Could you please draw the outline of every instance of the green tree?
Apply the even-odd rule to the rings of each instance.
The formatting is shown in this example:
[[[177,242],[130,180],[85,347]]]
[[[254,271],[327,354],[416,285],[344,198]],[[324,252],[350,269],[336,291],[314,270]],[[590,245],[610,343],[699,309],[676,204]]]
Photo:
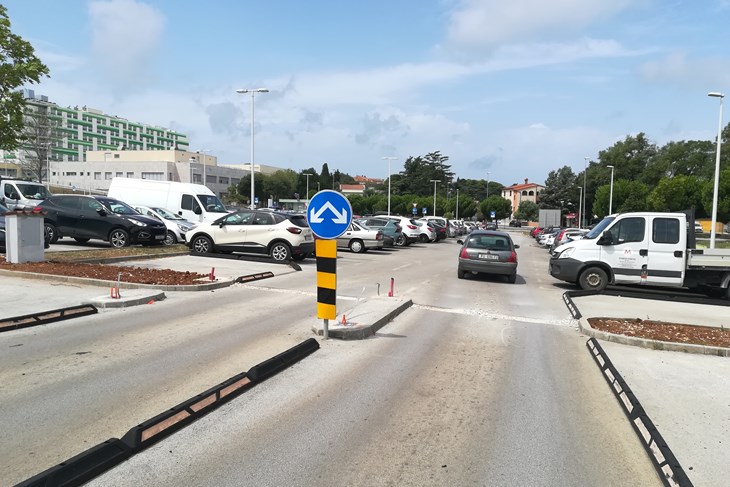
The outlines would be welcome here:
[[[582,186],[582,180],[580,185],[576,185],[576,177],[571,168],[567,165],[554,171],[550,171],[545,181],[545,187],[540,193],[538,201],[539,208],[545,208],[549,209],[560,208],[564,205],[569,208],[568,202],[578,201],[580,191],[578,186]]]
[[[391,191],[393,191],[393,185],[397,194],[415,194],[420,196],[424,196],[429,194],[433,195],[434,189],[434,184],[430,181],[435,180],[441,181],[436,186],[437,193],[446,194],[448,186],[452,181],[454,175],[447,163],[449,157],[441,155],[437,150],[424,156],[410,157],[404,162],[404,170],[399,173],[398,177],[393,177]]]
[[[719,175],[718,188],[718,194],[717,221],[726,222],[730,219],[730,168],[721,171]],[[714,185],[714,178],[705,182],[702,189],[702,201],[708,217],[711,217],[713,205]]]
[[[33,47],[19,36],[12,33],[6,7],[0,4],[0,148],[11,151],[18,148],[23,134],[25,104],[22,93],[17,91],[22,86],[31,83],[38,83],[42,77],[48,76],[49,70],[35,55]]]
[[[692,208],[696,208],[696,214],[700,215],[704,213],[702,207],[702,194],[703,184],[696,176],[680,176],[682,175],[671,178],[663,178],[651,192],[646,199],[650,210],[657,211],[680,211]]]
[[[282,198],[286,199],[295,197],[295,193],[299,194],[301,199],[302,194],[296,192],[298,176],[294,171],[290,169],[276,171],[272,175],[268,175],[264,181],[263,191],[267,198],[271,198],[276,201]]]
[[[254,175],[254,197],[259,199],[259,207],[266,201],[265,182],[267,176],[259,173]],[[243,196],[247,205],[251,205],[250,198],[250,185],[251,177],[249,173],[242,177],[237,186],[237,193]]]
[[[319,182],[322,189],[332,189],[334,188],[332,176],[331,175],[327,163],[324,163],[321,171],[319,175]]]
[[[650,185],[656,185],[662,178],[680,176],[695,176],[703,178],[710,178],[714,172],[715,152],[715,144],[710,141],[681,141],[679,142],[669,142],[659,149],[654,157],[650,159],[641,180]]]
[[[539,217],[539,207],[536,203],[526,200],[521,202],[517,210],[514,214],[514,218],[520,220],[537,221]]]
[[[496,195],[495,196],[491,196],[480,203],[479,208],[482,215],[491,220],[490,213],[495,210],[497,220],[505,219],[511,216],[512,212],[511,201]]]

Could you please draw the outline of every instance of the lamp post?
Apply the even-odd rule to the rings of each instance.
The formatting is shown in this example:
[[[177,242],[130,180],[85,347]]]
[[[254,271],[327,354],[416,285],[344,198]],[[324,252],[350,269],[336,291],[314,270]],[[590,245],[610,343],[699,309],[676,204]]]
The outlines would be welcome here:
[[[585,228],[585,217],[586,201],[587,185],[586,187],[587,168],[588,162],[590,158],[588,157],[584,157],[585,162],[584,177],[584,182],[582,194],[582,205],[581,218],[582,218],[579,222],[579,228]]]
[[[211,151],[207,149],[205,149],[203,150],[198,151],[200,155],[198,159],[199,159],[199,162],[202,158],[203,169],[202,178],[202,184],[206,186],[206,158],[205,160],[206,155],[205,153]]]
[[[583,217],[581,203],[583,196],[583,187],[579,186],[578,186],[580,190],[579,197],[579,202],[578,223],[578,228],[582,228],[581,222]]]
[[[722,115],[724,94],[719,92],[710,92],[707,96],[720,98],[719,118],[718,127],[716,158],[714,180],[713,201],[710,242],[710,248],[715,249],[716,228],[718,200],[719,184],[720,162],[722,135]]]
[[[436,216],[436,189],[437,183],[439,183],[442,181],[440,180],[431,180],[429,181],[434,183],[434,199],[433,216]]]
[[[236,92],[241,94],[250,93],[251,95],[251,167],[250,174],[251,178],[250,193],[250,208],[255,209],[254,197],[254,145],[254,136],[255,98],[255,93],[267,93],[270,91],[266,88],[258,88],[256,89],[237,89]]]
[[[458,215],[459,209],[459,190],[457,187],[456,192],[456,202],[455,215],[455,219],[457,220],[459,219]]]
[[[487,171],[487,181],[486,196],[487,200],[489,197],[489,186],[490,176],[491,172]]]
[[[399,159],[397,157],[389,156],[380,158],[388,161],[388,202],[387,213],[389,217],[391,214],[391,161]]]
[[[306,197],[307,203],[309,200],[309,177],[313,175],[314,174],[308,173],[303,173],[304,176],[305,174],[306,180]]]
[[[607,167],[611,168],[610,189],[609,205],[609,209],[608,214],[611,215],[612,213],[612,203],[613,191],[614,171],[614,166],[612,165],[607,165]]]
[[[102,178],[103,184],[102,182],[102,187],[106,186],[106,172],[108,160],[108,156],[112,155],[111,154],[110,152],[105,152],[104,155],[104,159],[103,174]]]

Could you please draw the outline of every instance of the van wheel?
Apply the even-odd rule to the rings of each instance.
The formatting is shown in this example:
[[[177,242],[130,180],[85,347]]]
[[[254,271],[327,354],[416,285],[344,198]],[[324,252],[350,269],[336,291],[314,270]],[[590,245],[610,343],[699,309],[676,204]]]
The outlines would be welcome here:
[[[44,228],[44,232],[45,240],[50,243],[54,244],[58,241],[59,237],[58,233],[55,226],[50,223],[45,223]]]
[[[192,241],[190,247],[193,252],[198,254],[202,254],[213,253],[213,246],[212,242],[208,237],[204,236],[196,236]]]
[[[270,249],[270,256],[274,261],[281,262],[288,262],[291,258],[292,253],[288,244],[281,242],[277,242],[272,245]]]
[[[591,267],[581,272],[578,283],[582,290],[599,292],[604,290],[608,284],[608,277],[605,271],[598,267]]]
[[[113,248],[120,248],[125,247],[130,245],[130,241],[129,234],[126,230],[120,229],[115,229],[110,232],[109,237],[109,241]]]
[[[177,243],[177,239],[173,231],[168,230],[165,236],[165,238],[163,242],[165,246],[171,245],[175,245],[173,244]]]

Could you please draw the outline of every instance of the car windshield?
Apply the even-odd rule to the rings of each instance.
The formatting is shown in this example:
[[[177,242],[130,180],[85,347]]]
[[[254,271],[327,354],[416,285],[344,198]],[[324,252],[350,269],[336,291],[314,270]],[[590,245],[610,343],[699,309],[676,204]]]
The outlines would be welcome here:
[[[207,212],[212,212],[227,213],[228,211],[222,203],[216,196],[212,195],[202,194],[198,194],[197,196],[199,200],[204,207]]]
[[[184,218],[163,208],[150,208],[154,211],[159,214],[162,218],[170,220],[184,220]]]
[[[101,203],[114,214],[127,215],[139,215],[139,213],[131,207],[125,203],[118,200],[110,199],[99,199],[98,201]]]
[[[40,185],[34,184],[29,184],[17,183],[18,190],[20,191],[25,198],[43,200],[47,198],[51,195],[45,187]]]
[[[589,232],[582,238],[586,239],[594,239],[598,237],[614,220],[615,216],[606,217],[599,223]]]
[[[476,235],[469,238],[467,242],[467,247],[472,248],[490,250],[511,250],[511,246],[508,238],[498,235]]]

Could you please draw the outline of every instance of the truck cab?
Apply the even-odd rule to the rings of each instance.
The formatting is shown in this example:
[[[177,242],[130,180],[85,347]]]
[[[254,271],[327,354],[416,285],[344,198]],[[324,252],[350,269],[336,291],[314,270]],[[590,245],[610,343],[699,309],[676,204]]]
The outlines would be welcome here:
[[[557,247],[550,260],[549,271],[554,278],[577,284],[584,290],[602,291],[608,284],[634,284],[656,286],[680,287],[685,285],[685,274],[687,270],[687,216],[683,213],[661,213],[641,212],[608,216],[581,239]]]

